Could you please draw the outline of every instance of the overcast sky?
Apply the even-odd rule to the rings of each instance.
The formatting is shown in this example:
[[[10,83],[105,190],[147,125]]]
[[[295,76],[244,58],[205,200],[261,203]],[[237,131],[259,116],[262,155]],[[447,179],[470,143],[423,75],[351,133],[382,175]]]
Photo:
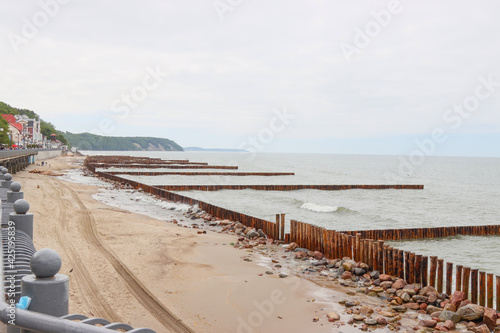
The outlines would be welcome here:
[[[74,0],[0,1],[0,100],[13,106],[33,110],[62,130],[117,136],[155,136],[169,138],[184,146],[254,149],[267,152],[357,153],[409,155],[418,148],[436,155],[500,156],[500,19],[500,1],[437,1],[402,1],[242,0],[145,0]]]

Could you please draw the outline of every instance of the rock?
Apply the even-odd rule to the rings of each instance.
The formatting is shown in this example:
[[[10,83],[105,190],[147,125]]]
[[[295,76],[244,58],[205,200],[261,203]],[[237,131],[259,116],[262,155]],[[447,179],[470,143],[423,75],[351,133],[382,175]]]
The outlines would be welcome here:
[[[302,259],[307,257],[307,253],[303,251],[299,251],[295,253],[295,259]]]
[[[313,322],[318,322],[319,321],[319,317],[314,317],[313,320]]]
[[[441,311],[442,309],[438,307],[430,305],[429,304],[426,310],[426,313],[429,314],[430,314],[434,312]]]
[[[473,304],[469,304],[457,310],[457,313],[461,318],[463,320],[473,321],[482,318],[484,311],[483,307],[478,305]]]
[[[259,228],[258,232],[259,236],[265,238],[266,238],[266,235],[261,228],[260,230]]]
[[[359,310],[361,315],[366,316],[370,315],[374,313],[373,309],[367,306],[363,305],[364,306],[361,306]]]
[[[355,266],[355,262],[354,262],[350,260],[346,260],[348,261],[344,261],[341,266],[342,266],[342,268],[346,271],[351,271]]]
[[[493,309],[485,307],[484,309],[483,320],[484,324],[486,324],[490,330],[494,330],[496,326],[497,316],[497,312]]]
[[[372,279],[378,279],[380,275],[380,273],[378,271],[374,270],[375,271],[371,271],[369,274]]]
[[[361,276],[367,273],[366,272],[363,268],[354,268],[353,271],[356,276]]]
[[[382,325],[387,325],[388,323],[388,322],[385,318],[381,317],[376,317],[375,319],[377,322],[377,324]]]
[[[322,260],[318,261],[314,263],[313,262],[313,266],[326,266],[328,264],[326,260]]]
[[[254,229],[250,230],[250,231],[246,233],[246,237],[250,239],[256,238],[260,237],[260,234]]]
[[[404,292],[411,296],[411,297],[415,295],[416,295],[416,293],[414,289],[410,288],[407,287],[409,286],[405,286],[404,290],[403,288],[402,291],[403,292]]]
[[[412,310],[420,310],[420,307],[418,303],[407,303],[402,305],[404,306],[402,307],[405,307]]]
[[[490,331],[487,325],[483,324],[483,325],[476,327],[472,327],[471,330],[476,333],[490,333]]]
[[[314,251],[313,254],[314,259],[319,260],[323,259],[324,255],[320,252],[318,251]]]
[[[350,280],[352,276],[352,273],[348,271],[346,271],[341,275],[341,279],[346,280]]]
[[[455,328],[455,322],[454,322],[451,320],[446,320],[443,325],[443,327],[447,328],[449,330],[454,330]]]
[[[421,320],[419,323],[420,326],[426,327],[433,328],[437,325],[437,321],[433,320]]]
[[[459,306],[458,308],[460,308],[472,303],[471,300],[465,299],[467,300],[462,301]]]
[[[430,286],[426,286],[420,290],[419,295],[424,296],[430,296],[431,294],[438,295],[438,293],[434,287]]]
[[[404,306],[397,306],[393,307],[393,311],[394,310],[398,312],[406,312],[408,308]]]
[[[375,325],[379,324],[376,322],[378,321],[372,318],[365,318],[364,321],[365,324],[368,325]]]
[[[396,316],[396,314],[392,312],[385,311],[381,311],[380,313],[379,311],[379,315],[383,315],[382,316],[391,318]]]
[[[412,300],[415,302],[419,303],[423,303],[427,302],[428,298],[429,297],[418,295],[416,295],[412,297]]]
[[[359,314],[354,314],[352,319],[355,321],[363,321],[365,318],[366,317]]]
[[[298,245],[294,242],[291,243],[286,246],[286,250],[293,252],[294,251],[298,248]]]
[[[452,322],[457,323],[461,320],[460,316],[455,312],[445,310],[441,312],[441,313],[439,316],[439,320],[444,322],[448,320],[451,320]]]
[[[429,295],[428,298],[428,303],[431,304],[435,304],[435,303],[438,299],[438,295]]]
[[[405,303],[410,302],[411,298],[408,293],[405,293],[401,295],[401,298]]]
[[[327,314],[327,317],[329,322],[332,322],[340,320],[340,315],[338,313],[334,312],[331,312]]]
[[[446,311],[456,312],[457,311],[457,307],[453,304],[452,303],[448,303],[444,308],[445,312]]]
[[[455,291],[451,297],[450,298],[450,302],[456,306],[458,308],[461,302],[465,300],[466,298],[465,292],[461,291]]]
[[[392,283],[392,277],[390,275],[384,274],[380,274],[379,279],[382,281],[391,281]]]
[[[379,293],[384,291],[384,288],[380,287],[375,287],[370,291],[376,292],[374,293]]]
[[[385,289],[387,289],[391,288],[393,284],[392,281],[385,281],[381,283],[380,286],[381,287]]]
[[[359,262],[357,266],[358,268],[362,268],[363,269],[367,272],[369,271],[369,265],[365,263],[361,262]]]
[[[425,312],[428,306],[427,303],[421,303],[420,305],[420,309]]]
[[[437,312],[430,313],[430,316],[433,318],[439,318],[442,312],[443,311],[435,311]]]
[[[405,288],[403,287],[407,284],[406,283],[403,279],[397,279],[392,286],[392,288],[399,290],[400,289]]]
[[[281,278],[286,278],[288,275],[284,273],[280,273],[279,276]]]

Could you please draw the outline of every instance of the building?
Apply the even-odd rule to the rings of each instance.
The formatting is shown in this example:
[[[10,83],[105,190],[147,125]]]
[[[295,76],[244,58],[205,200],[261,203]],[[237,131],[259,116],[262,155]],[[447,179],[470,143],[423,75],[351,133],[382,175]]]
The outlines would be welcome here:
[[[29,117],[25,115],[15,115],[16,122],[23,125],[23,146],[25,147],[29,145],[36,145],[40,147],[44,145],[44,138],[41,132],[41,124],[40,120],[27,118]]]
[[[23,141],[23,129],[24,131],[23,125],[17,122],[15,117],[14,115],[6,114],[2,114],[2,117],[8,122],[9,128],[9,138],[12,142],[14,144],[18,146],[21,146]]]

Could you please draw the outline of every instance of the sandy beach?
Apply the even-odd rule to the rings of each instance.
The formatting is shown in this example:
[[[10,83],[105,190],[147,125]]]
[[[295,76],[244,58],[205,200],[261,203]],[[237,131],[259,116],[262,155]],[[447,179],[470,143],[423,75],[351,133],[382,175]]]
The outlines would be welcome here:
[[[61,272],[70,276],[70,313],[77,313],[130,324],[134,327],[147,327],[160,332],[185,332],[180,321],[196,332],[353,332],[359,330],[351,326],[328,322],[326,314],[333,311],[340,313],[346,309],[337,303],[346,297],[346,288],[335,286],[324,288],[304,279],[292,275],[280,279],[277,274],[263,274],[270,269],[256,263],[266,260],[255,250],[238,250],[229,245],[237,239],[232,235],[209,232],[199,235],[197,229],[182,228],[174,224],[105,205],[93,199],[92,195],[98,192],[98,187],[72,183],[54,177],[27,172],[38,167],[33,165],[26,170],[14,175],[14,179],[22,184],[25,195],[31,206],[30,212],[35,214],[34,242],[37,249],[52,248],[59,252],[63,261]],[[78,167],[83,157],[59,157],[51,160],[48,169],[57,172]],[[378,299],[370,297],[368,301],[379,307]],[[319,322],[313,322],[314,317],[320,318]]]

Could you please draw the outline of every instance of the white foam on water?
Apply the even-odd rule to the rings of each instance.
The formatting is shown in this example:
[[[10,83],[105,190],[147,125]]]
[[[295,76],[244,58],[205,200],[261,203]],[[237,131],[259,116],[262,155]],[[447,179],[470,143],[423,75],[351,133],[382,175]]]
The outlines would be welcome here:
[[[304,203],[300,208],[316,212],[334,212],[338,211],[339,207],[333,206],[323,205],[319,205],[312,203]]]

